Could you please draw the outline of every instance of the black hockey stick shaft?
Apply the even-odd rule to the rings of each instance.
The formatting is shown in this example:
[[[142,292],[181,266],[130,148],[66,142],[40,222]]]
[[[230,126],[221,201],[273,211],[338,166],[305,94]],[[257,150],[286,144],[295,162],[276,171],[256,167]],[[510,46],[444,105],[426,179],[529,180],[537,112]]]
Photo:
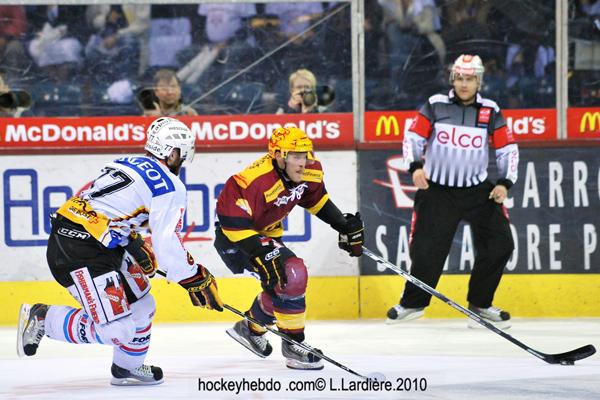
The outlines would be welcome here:
[[[222,308],[224,308],[248,321],[260,326],[272,333],[280,337],[289,343],[300,347],[314,355],[350,373],[366,380],[371,379],[366,376],[360,374],[340,363],[308,346],[293,339],[283,333],[278,331],[259,321],[247,315],[234,307],[224,303]],[[160,275],[166,278],[166,273],[160,269],[155,271]]]
[[[296,345],[311,353],[348,372],[364,379],[369,380],[369,378],[356,372],[351,369],[327,356],[322,353],[316,351],[312,348],[291,338],[283,333],[276,330],[251,317],[231,306],[227,304],[224,304],[224,308],[245,319],[264,328],[270,332],[280,337],[284,340],[291,344]]]
[[[444,295],[394,264],[377,255],[363,245],[363,253],[378,263],[395,272],[421,289],[439,299],[450,306],[459,311],[478,323],[535,356],[550,364],[571,364],[578,360],[586,358],[594,354],[595,350],[594,346],[588,345],[579,348],[568,352],[556,354],[547,354],[535,350],[483,319],[473,312],[451,300]]]

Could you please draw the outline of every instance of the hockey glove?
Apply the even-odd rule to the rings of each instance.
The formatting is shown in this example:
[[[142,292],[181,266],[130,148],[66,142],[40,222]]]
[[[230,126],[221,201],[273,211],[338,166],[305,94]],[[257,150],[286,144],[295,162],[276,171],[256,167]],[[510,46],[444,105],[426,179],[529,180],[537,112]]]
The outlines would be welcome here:
[[[150,243],[145,242],[141,235],[134,231],[129,235],[129,244],[123,248],[133,257],[146,275],[150,277],[153,277],[158,266],[156,260],[155,255],[150,244]]]
[[[358,257],[362,255],[362,246],[364,243],[364,225],[360,217],[360,213],[358,212],[354,215],[350,213],[345,213],[344,216],[346,220],[346,225],[339,231],[338,244],[339,248],[348,252],[351,257]]]
[[[284,265],[280,254],[280,250],[270,243],[269,245],[260,247],[251,257],[252,267],[260,276],[263,289],[269,293],[274,294],[274,289],[278,282],[283,290],[287,284],[287,277]]]
[[[205,267],[200,264],[197,264],[197,273],[193,276],[180,281],[179,284],[186,289],[189,293],[190,298],[194,306],[200,306],[212,310],[223,311],[223,303],[218,293],[218,289],[216,281],[213,275]]]

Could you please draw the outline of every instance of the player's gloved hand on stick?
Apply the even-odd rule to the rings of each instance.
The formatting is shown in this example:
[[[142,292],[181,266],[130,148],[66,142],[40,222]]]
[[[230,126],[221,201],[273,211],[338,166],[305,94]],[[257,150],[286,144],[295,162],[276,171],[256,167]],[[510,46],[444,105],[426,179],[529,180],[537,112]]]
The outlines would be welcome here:
[[[205,267],[200,264],[197,264],[197,270],[196,274],[179,282],[179,284],[189,292],[190,299],[194,305],[206,308],[212,310],[223,311],[223,303],[218,293],[218,289],[216,281],[213,275]]]
[[[351,257],[358,257],[362,255],[362,246],[364,243],[364,225],[359,212],[355,214],[347,213],[343,214],[346,220],[346,225],[340,228],[338,240],[338,247],[348,252]]]
[[[129,243],[124,248],[136,261],[141,268],[144,274],[148,275],[150,277],[154,277],[158,265],[150,243],[146,242],[138,233],[134,231],[129,235]]]
[[[284,264],[281,258],[280,250],[271,242],[270,244],[261,247],[252,254],[251,258],[251,262],[254,269],[260,276],[263,289],[273,294],[275,286],[279,283],[282,290],[287,284],[287,277]]]

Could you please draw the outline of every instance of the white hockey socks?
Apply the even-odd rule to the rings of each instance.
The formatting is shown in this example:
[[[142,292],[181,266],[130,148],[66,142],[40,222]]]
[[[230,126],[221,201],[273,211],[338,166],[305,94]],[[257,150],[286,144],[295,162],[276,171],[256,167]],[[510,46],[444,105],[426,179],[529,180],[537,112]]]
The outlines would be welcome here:
[[[95,329],[93,321],[85,313],[83,309],[76,309],[72,307],[64,306],[50,306],[46,315],[45,328],[45,335],[53,339],[70,343],[84,344],[99,343],[103,343],[98,336]]]

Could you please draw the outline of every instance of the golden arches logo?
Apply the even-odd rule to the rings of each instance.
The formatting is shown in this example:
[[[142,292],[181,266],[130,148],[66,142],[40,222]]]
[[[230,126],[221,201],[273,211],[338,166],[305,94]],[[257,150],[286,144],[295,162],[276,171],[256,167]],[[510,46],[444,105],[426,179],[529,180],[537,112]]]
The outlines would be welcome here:
[[[579,129],[580,133],[600,131],[600,112],[596,111],[597,112],[585,112],[581,120]]]
[[[388,136],[393,133],[394,136],[400,136],[400,130],[398,121],[396,117],[392,115],[389,116],[383,115],[379,117],[376,126],[376,136],[382,136],[382,128],[383,130],[383,135]]]

